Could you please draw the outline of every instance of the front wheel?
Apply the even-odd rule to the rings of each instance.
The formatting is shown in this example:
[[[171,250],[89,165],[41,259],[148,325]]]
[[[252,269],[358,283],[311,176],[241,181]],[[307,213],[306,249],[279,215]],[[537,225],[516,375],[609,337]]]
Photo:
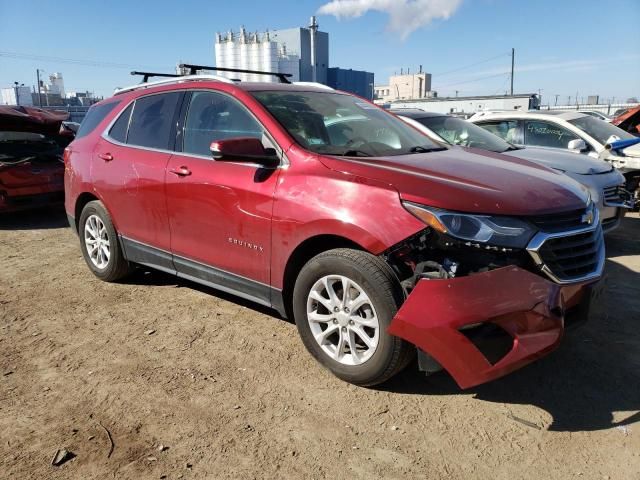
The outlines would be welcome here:
[[[403,300],[402,291],[392,271],[382,259],[365,252],[349,249],[335,249],[323,253],[311,259],[302,269],[296,281],[293,297],[294,316],[298,330],[305,346],[316,359],[341,379],[358,385],[369,386],[382,383],[405,367],[415,350],[403,340],[388,334],[387,329]]]

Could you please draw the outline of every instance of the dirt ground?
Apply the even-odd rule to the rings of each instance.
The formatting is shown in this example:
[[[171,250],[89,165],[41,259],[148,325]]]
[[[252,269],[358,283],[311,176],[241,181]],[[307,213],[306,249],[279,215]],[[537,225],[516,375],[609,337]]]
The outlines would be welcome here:
[[[278,317],[274,312],[203,287],[152,271],[141,271],[120,285],[97,281],[84,264],[76,238],[66,226],[63,212],[47,211],[0,218],[0,477],[13,479],[198,478],[405,478],[492,479],[535,478],[640,479],[640,217],[633,213],[608,240],[607,280],[602,317],[565,338],[559,351],[501,380],[462,392],[445,373],[425,378],[414,365],[380,389],[364,389],[344,383],[319,367],[304,350],[294,325]],[[52,457],[60,447],[71,451],[77,456],[57,468],[51,465]]]

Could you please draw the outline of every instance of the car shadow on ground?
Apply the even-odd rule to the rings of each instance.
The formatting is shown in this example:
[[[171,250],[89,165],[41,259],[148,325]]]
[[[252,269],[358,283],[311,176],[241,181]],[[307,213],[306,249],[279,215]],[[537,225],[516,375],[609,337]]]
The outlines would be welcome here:
[[[567,332],[558,350],[526,367],[496,381],[464,391],[460,390],[451,377],[443,372],[427,377],[419,372],[415,364],[382,386],[383,390],[402,394],[421,395],[444,395],[471,394],[478,400],[508,404],[524,404],[536,406],[547,411],[553,417],[548,429],[555,431],[590,431],[618,427],[623,429],[629,424],[640,422],[640,413],[624,413],[640,411],[640,275],[621,264],[618,257],[640,254],[640,219],[636,215],[625,219],[620,229],[608,236],[605,290],[601,298],[603,309],[597,318],[577,329]]]
[[[187,288],[201,292],[207,295],[239,305],[269,316],[292,323],[294,323],[281,316],[276,310],[239,297],[235,295],[224,292],[220,290],[180,278],[175,275],[143,267],[138,267],[132,274],[121,281],[123,284],[147,286],[174,286],[177,288]]]
[[[63,228],[69,226],[64,208],[60,207],[49,207],[33,210],[28,210],[20,212],[4,213],[0,213],[0,230],[29,230],[48,229]]]

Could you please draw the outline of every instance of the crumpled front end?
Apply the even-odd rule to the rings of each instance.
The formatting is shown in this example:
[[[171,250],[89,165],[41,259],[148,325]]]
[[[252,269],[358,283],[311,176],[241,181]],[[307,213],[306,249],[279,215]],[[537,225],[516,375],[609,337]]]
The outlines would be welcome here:
[[[563,335],[566,322],[576,317],[582,317],[588,309],[591,298],[596,292],[594,281],[567,285],[560,285],[517,266],[507,266],[488,271],[454,278],[419,280],[391,323],[388,332],[413,344],[438,362],[455,380],[461,388],[469,388],[503,376],[545,355],[557,347]],[[496,356],[486,351],[472,333],[476,328],[492,326],[507,339],[506,348]]]

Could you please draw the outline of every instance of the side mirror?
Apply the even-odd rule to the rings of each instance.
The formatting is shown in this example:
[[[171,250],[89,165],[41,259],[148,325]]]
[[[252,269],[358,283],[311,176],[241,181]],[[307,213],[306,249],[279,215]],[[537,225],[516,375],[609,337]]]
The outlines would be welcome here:
[[[213,158],[218,161],[245,162],[252,163],[256,163],[266,167],[275,167],[279,164],[280,160],[274,148],[265,148],[260,139],[252,137],[239,137],[211,142],[210,149]]]
[[[582,139],[575,139],[568,142],[567,148],[570,150],[578,152],[582,152],[587,150],[587,146],[584,140]]]

